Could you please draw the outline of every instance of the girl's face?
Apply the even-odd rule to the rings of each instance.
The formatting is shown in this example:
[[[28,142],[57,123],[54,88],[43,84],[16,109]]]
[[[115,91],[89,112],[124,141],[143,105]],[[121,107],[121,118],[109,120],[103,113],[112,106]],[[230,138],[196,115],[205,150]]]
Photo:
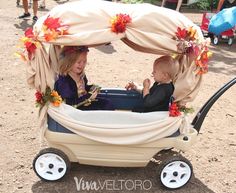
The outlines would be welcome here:
[[[79,54],[79,56],[74,64],[72,65],[71,72],[78,74],[81,74],[83,72],[87,62],[87,52],[83,52]]]
[[[164,72],[160,67],[159,65],[154,63],[153,66],[153,70],[152,74],[155,82],[159,82],[160,83],[165,82],[168,78],[168,73]]]

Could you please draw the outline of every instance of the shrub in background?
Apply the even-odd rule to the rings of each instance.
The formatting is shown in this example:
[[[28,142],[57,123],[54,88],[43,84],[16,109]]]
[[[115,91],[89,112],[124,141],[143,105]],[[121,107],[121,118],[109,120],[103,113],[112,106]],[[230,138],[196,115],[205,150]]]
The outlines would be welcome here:
[[[192,5],[193,8],[197,7],[198,8],[201,10],[207,10],[216,9],[218,4],[219,0],[201,0],[194,5]]]
[[[200,0],[196,3],[188,6],[190,8],[201,10],[207,10],[216,9],[218,4],[219,0]],[[163,0],[120,0],[124,3],[146,3],[157,4],[159,1],[159,3]],[[187,2],[187,0],[183,0],[183,3],[186,4]]]

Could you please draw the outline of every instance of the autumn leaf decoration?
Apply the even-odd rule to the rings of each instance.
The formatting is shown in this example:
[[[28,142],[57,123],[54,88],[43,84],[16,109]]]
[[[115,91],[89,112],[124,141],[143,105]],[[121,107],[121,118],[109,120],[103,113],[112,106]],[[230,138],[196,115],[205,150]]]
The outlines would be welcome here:
[[[182,113],[186,115],[187,114],[195,112],[193,111],[195,110],[191,107],[182,106],[180,107],[177,102],[172,102],[169,107],[169,116],[172,117],[176,117],[181,115]]]
[[[43,29],[45,41],[49,42],[50,41],[56,40],[60,35],[64,35],[68,34],[68,26],[66,25],[62,25],[60,19],[61,18],[55,18],[48,16],[46,20],[44,21],[43,25]]]
[[[179,52],[184,53],[190,53],[192,52],[197,39],[196,34],[196,30],[192,27],[191,26],[188,30],[184,29],[186,28],[182,29],[179,27],[177,28],[176,37],[174,37],[178,42],[177,47]]]
[[[32,28],[29,28],[25,30],[24,37],[23,36],[20,40],[23,44],[24,49],[22,53],[17,52],[16,55],[18,56],[25,61],[30,60],[31,60],[33,55],[34,55],[36,49],[41,46],[34,33]],[[25,51],[27,51],[27,56],[25,55]]]
[[[208,72],[208,62],[210,57],[212,57],[212,52],[209,51],[208,46],[208,44],[210,43],[206,42],[202,44],[200,49],[198,48],[197,50],[195,47],[195,52],[197,57],[195,61],[198,68],[197,74],[202,75],[200,74],[204,74]]]
[[[45,92],[44,93],[39,91],[36,91],[35,95],[36,101],[35,99],[36,105],[36,107],[40,107],[40,109],[47,104],[52,103],[52,105],[56,107],[60,106],[61,102],[62,104],[62,99],[60,95],[55,90],[51,90],[50,87],[47,87]]]
[[[195,58],[195,61],[197,68],[198,66],[196,74],[200,75],[208,72],[208,63],[209,59],[212,55],[208,48],[208,44],[207,41],[203,43],[199,43],[196,31],[197,30],[192,27],[191,27],[187,29],[178,27],[177,30],[176,34],[175,32],[176,37],[173,38],[178,41],[177,48],[178,52],[185,54],[193,54]]]
[[[116,14],[116,16],[114,16],[111,20],[111,31],[117,33],[117,34],[120,33],[124,33],[126,29],[127,24],[131,23],[132,19],[131,18],[128,14]]]
[[[173,102],[169,107],[169,116],[172,117],[176,117],[181,115],[181,113],[178,106],[176,102]]]

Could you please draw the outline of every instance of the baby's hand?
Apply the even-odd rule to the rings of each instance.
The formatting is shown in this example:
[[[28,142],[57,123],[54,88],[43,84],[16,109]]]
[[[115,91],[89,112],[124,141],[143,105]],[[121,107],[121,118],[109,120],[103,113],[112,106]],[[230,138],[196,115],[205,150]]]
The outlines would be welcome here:
[[[150,88],[151,83],[150,79],[145,79],[143,82],[143,87],[146,88]]]
[[[130,82],[125,86],[126,90],[137,90],[137,86],[134,82]]]

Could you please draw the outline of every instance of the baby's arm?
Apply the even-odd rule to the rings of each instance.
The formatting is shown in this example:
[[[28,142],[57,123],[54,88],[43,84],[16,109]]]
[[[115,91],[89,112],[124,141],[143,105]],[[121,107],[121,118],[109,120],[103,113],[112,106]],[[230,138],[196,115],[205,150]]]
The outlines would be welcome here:
[[[143,82],[143,97],[144,97],[148,94],[149,94],[150,87],[151,83],[150,79],[145,79]]]
[[[152,108],[163,103],[163,99],[164,101],[166,97],[165,91],[161,89],[162,90],[158,89],[154,91],[155,92],[151,94],[147,94],[144,98],[143,104],[145,108]]]

